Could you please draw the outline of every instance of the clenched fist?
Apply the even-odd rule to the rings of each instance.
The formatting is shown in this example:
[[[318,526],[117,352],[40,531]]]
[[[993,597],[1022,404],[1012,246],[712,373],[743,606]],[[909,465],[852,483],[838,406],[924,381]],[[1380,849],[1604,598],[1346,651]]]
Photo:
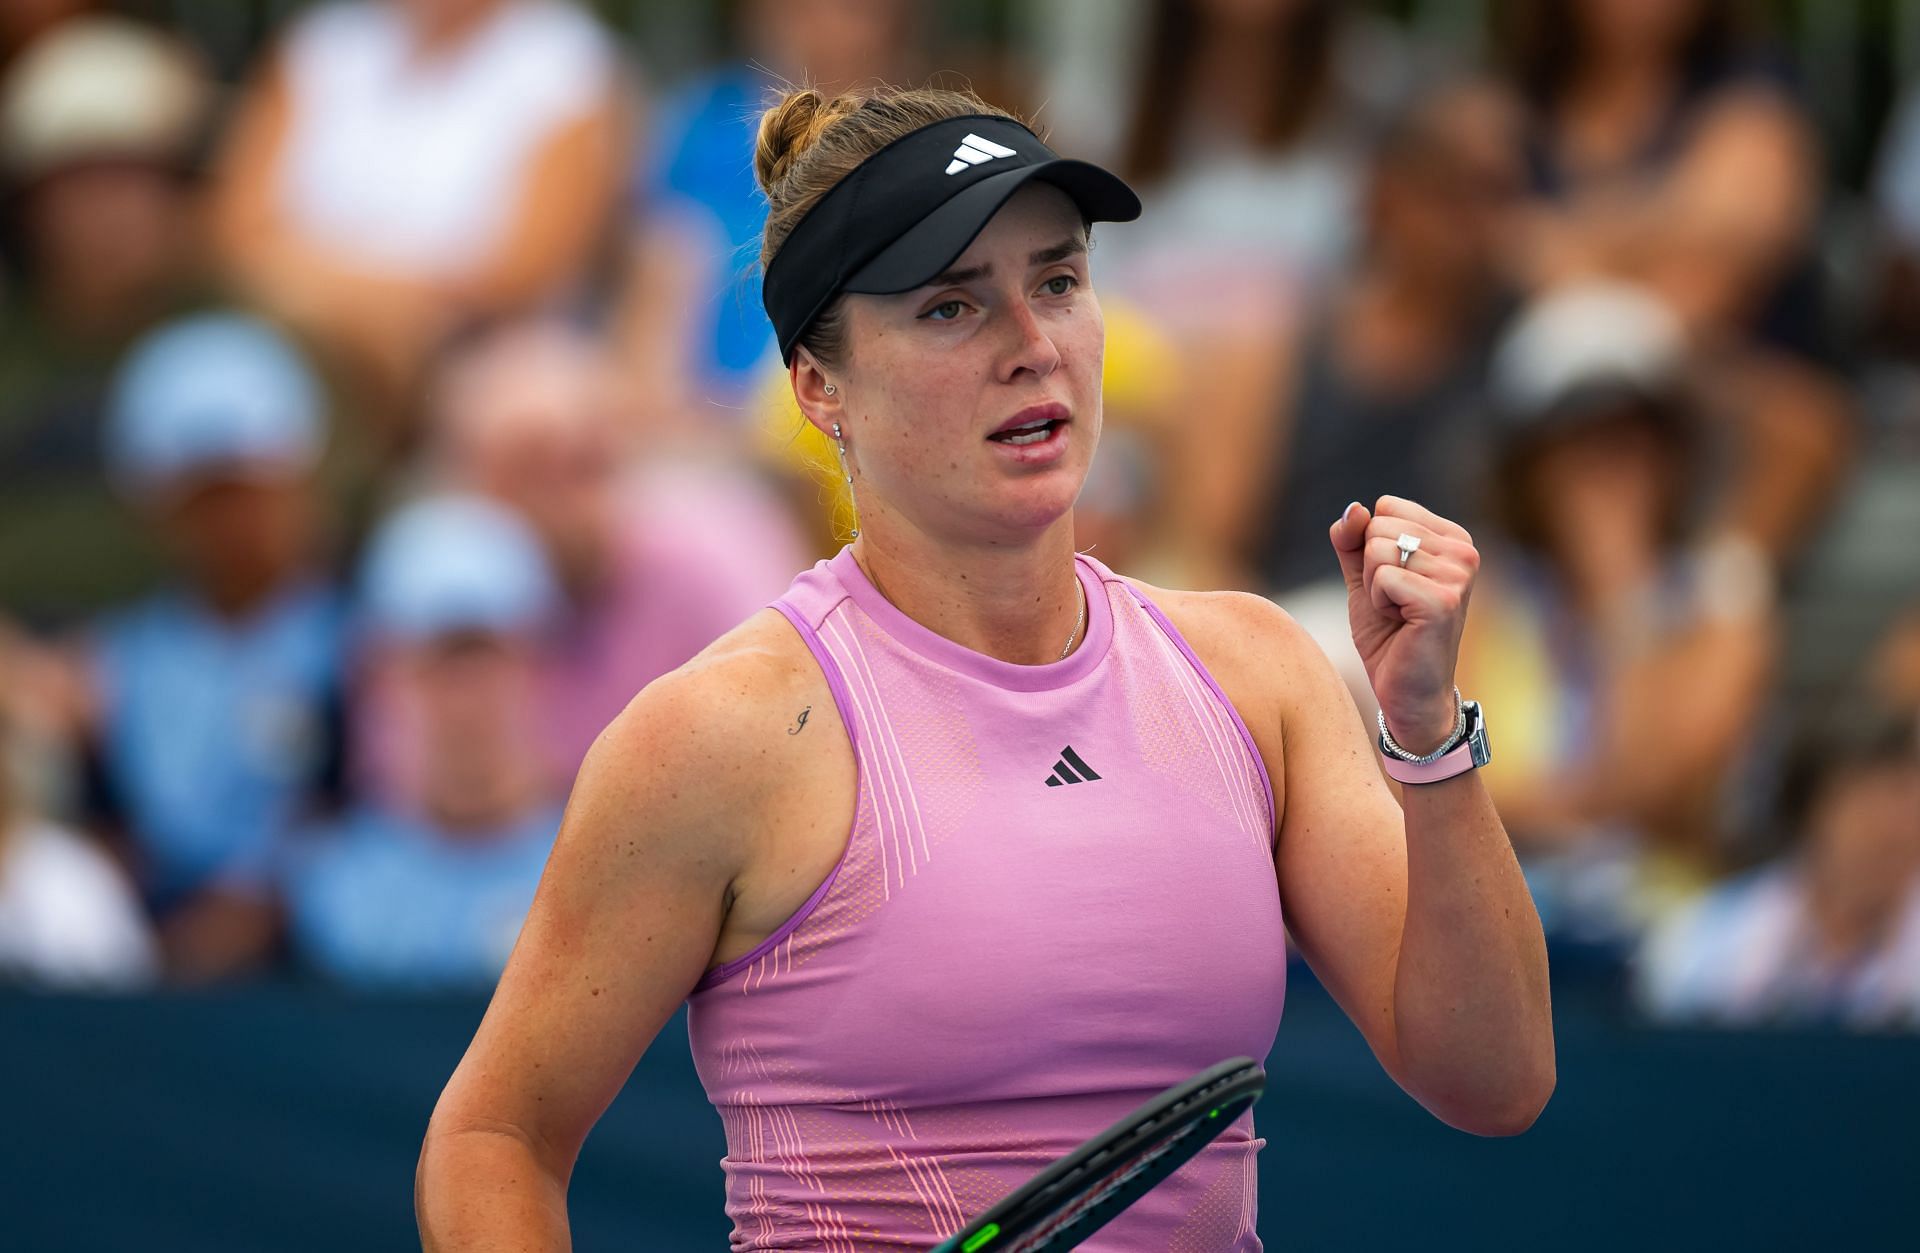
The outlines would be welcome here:
[[[1330,534],[1345,580],[1352,637],[1395,741],[1411,753],[1424,753],[1438,747],[1451,733],[1455,724],[1454,675],[1470,595],[1479,567],[1479,555],[1467,530],[1407,499],[1382,495],[1371,510],[1355,501],[1331,527]],[[1402,565],[1400,536],[1419,541],[1417,548]]]

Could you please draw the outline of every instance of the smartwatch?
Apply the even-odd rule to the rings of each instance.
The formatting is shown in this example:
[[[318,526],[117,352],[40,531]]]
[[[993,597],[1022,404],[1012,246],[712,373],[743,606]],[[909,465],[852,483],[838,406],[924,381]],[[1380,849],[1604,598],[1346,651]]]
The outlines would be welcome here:
[[[1401,784],[1420,785],[1440,782],[1488,764],[1491,756],[1484,716],[1478,701],[1463,701],[1460,707],[1462,716],[1459,732],[1432,754],[1417,757],[1400,748],[1383,730],[1379,743],[1386,773]]]

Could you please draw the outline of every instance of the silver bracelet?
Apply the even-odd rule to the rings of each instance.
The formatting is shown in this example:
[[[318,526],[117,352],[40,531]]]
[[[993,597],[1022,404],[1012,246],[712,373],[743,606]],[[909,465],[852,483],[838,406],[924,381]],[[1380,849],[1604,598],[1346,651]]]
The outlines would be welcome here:
[[[1453,690],[1456,703],[1456,721],[1452,732],[1442,745],[1426,755],[1415,755],[1402,748],[1391,736],[1383,710],[1376,711],[1381,750],[1402,761],[1416,765],[1426,765],[1438,760],[1461,743],[1467,729],[1466,708],[1457,685]]]

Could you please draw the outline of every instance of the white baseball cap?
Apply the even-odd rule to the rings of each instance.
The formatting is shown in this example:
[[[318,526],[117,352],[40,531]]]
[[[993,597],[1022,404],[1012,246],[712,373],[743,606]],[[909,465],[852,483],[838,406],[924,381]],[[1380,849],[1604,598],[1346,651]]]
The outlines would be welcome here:
[[[1667,394],[1679,383],[1687,357],[1686,335],[1678,318],[1664,302],[1644,288],[1627,283],[1597,281],[1566,287],[1537,299],[1520,311],[1496,348],[1491,365],[1491,395],[1506,424],[1522,427],[1549,416],[1580,397],[1606,392],[1652,397]]]
[[[29,44],[0,87],[0,153],[16,175],[30,178],[67,162],[100,158],[135,157],[166,161],[179,159],[194,141],[209,109],[211,87],[183,46],[154,29],[123,18],[98,16],[69,19]]]

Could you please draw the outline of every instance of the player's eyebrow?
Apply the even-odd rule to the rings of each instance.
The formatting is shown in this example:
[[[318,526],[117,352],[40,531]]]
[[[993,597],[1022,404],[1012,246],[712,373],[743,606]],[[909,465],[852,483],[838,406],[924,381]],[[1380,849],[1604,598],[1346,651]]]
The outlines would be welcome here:
[[[1086,241],[1075,236],[1050,247],[1036,251],[1030,255],[1029,262],[1030,266],[1040,266],[1060,261],[1076,255],[1084,254],[1087,250]]]
[[[1034,251],[1029,257],[1029,266],[1037,266],[1050,264],[1088,251],[1083,239],[1071,238],[1051,246]],[[947,270],[929,280],[923,287],[935,287],[961,285],[989,277],[993,273],[991,263]]]
[[[993,273],[991,263],[976,266],[951,269],[935,276],[921,286],[925,287],[935,287],[961,285],[988,277]]]

